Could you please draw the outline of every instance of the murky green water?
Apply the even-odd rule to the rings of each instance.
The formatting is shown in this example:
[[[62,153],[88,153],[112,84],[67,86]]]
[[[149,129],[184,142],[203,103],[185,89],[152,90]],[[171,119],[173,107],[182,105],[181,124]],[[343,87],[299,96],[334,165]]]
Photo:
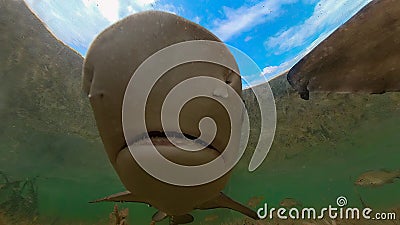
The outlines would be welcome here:
[[[375,188],[357,187],[358,195],[353,184],[356,177],[363,172],[374,169],[399,169],[400,165],[399,143],[400,137],[398,130],[400,123],[400,118],[394,116],[379,122],[366,122],[350,136],[333,145],[322,144],[306,150],[304,153],[288,159],[279,161],[268,158],[256,172],[250,173],[243,169],[236,169],[225,191],[231,197],[243,203],[255,196],[263,196],[260,206],[265,202],[272,207],[278,207],[281,200],[288,197],[295,198],[305,206],[324,207],[334,205],[338,196],[347,196],[349,206],[362,207],[359,196],[373,209],[386,209],[400,206],[400,181]],[[21,122],[14,122],[6,125],[0,137],[0,169],[9,175],[11,180],[20,180],[37,176],[39,212],[44,224],[77,224],[77,221],[96,224],[102,223],[107,224],[114,203],[105,203],[89,204],[88,201],[124,190],[106,157],[101,144],[98,140],[86,140],[78,136],[40,132],[24,126]],[[194,224],[219,224],[241,216],[237,213],[222,209],[217,210],[199,211],[194,213],[196,219]],[[131,224],[149,224],[151,215],[156,211],[144,204],[124,203],[119,206],[130,208],[129,219]]]
[[[2,0],[0,4],[0,118],[0,205],[0,225],[72,225],[110,225],[110,215],[115,203],[87,203],[92,200],[125,190],[108,160],[102,144],[96,133],[92,112],[87,97],[83,96],[81,76],[83,57],[56,39],[25,5],[23,1]],[[309,101],[303,101],[288,83],[285,75],[271,83],[277,107],[278,118],[277,133],[287,136],[275,140],[273,148],[262,166],[252,173],[246,170],[248,163],[245,159],[238,164],[224,192],[232,198],[244,204],[254,197],[263,198],[252,206],[254,210],[266,203],[271,207],[278,207],[283,198],[294,198],[304,206],[320,208],[335,205],[338,196],[345,196],[348,201],[347,206],[363,207],[362,201],[373,209],[379,211],[398,210],[397,221],[383,221],[377,224],[400,225],[400,179],[380,187],[356,187],[353,183],[360,174],[369,170],[400,170],[400,116],[400,93],[390,93],[375,95],[361,94],[339,94],[313,93]],[[192,212],[195,218],[193,225],[233,225],[232,221],[239,221],[244,215],[225,209]],[[139,203],[117,203],[122,208],[129,208],[129,225],[149,224],[155,209]],[[324,64],[334,70],[340,61],[352,62],[349,54],[341,56],[341,51],[346,49],[339,48],[338,55],[332,55],[334,62]],[[378,60],[376,68],[395,71],[397,67],[387,68],[383,67],[396,58],[384,53],[381,66]],[[247,105],[255,104],[256,100],[244,92],[243,96]],[[243,74],[254,75],[261,71],[246,71],[247,67],[239,66]],[[280,225],[293,224],[310,225],[297,220],[286,223],[279,221]],[[390,44],[393,34],[376,36],[385,37],[385,42]],[[377,50],[377,45],[372,42],[365,49]],[[351,71],[363,71],[360,63]],[[354,53],[362,59],[363,55],[354,48]],[[250,112],[254,116],[258,111],[255,106]],[[361,220],[350,223],[365,225]],[[395,24],[392,17],[387,24]],[[159,225],[166,225],[169,221],[162,221]],[[332,135],[324,135],[328,130]],[[350,38],[351,43],[358,41]],[[261,54],[261,58],[268,56]]]

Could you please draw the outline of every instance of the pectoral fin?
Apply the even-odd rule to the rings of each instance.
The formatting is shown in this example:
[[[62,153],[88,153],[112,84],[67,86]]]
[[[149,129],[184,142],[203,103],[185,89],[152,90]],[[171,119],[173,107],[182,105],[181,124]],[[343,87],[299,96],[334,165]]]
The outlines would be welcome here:
[[[152,220],[155,222],[159,222],[163,220],[169,216],[165,213],[166,212],[158,211],[152,216]]]
[[[205,209],[224,208],[228,208],[236,211],[256,220],[260,219],[259,218],[256,213],[256,212],[245,206],[235,201],[227,196],[221,192],[217,197],[195,208],[200,209]]]
[[[90,203],[94,203],[106,201],[111,202],[138,202],[145,203],[147,202],[143,201],[129,191],[125,191],[123,192],[117,193],[103,198],[88,202]]]

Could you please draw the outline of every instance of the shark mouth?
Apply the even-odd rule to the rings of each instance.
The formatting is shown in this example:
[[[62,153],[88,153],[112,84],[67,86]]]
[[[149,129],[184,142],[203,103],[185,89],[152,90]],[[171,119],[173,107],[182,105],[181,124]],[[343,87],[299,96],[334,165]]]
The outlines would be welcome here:
[[[170,142],[168,138],[172,139],[177,143],[187,143],[189,138],[191,143],[192,143],[203,146],[205,148],[213,149],[214,150],[218,151],[215,147],[196,137],[188,134],[171,131],[169,132],[155,131],[151,131],[142,134],[136,137],[133,141],[129,142],[130,145],[143,145],[150,144],[157,145],[174,146],[174,144]],[[123,146],[126,147],[128,146]]]

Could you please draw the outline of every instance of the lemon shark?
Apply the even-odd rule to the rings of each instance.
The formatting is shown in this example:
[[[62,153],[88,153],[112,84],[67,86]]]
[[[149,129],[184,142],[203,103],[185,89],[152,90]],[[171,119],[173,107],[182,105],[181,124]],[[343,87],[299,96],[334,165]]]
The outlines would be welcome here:
[[[400,1],[392,0],[373,0],[348,21],[334,32],[291,68],[287,76],[288,81],[303,99],[309,99],[309,92],[336,92],[351,93],[358,92],[362,93],[381,94],[387,92],[399,92],[400,90],[400,17]]]
[[[132,145],[134,149],[144,152],[145,145],[152,143],[165,158],[177,164],[189,166],[201,165],[214,159],[220,155],[226,146],[230,135],[232,124],[242,123],[242,121],[230,121],[228,114],[220,104],[214,100],[200,97],[192,100],[183,107],[179,117],[182,133],[175,131],[164,131],[161,123],[160,114],[163,101],[170,90],[178,83],[197,76],[210,76],[228,84],[240,95],[242,90],[240,76],[227,67],[205,62],[193,62],[179,65],[168,71],[156,82],[147,100],[145,122],[148,130],[143,130],[143,135],[136,140],[125,141],[122,120],[122,111],[124,95],[131,77],[137,69],[149,56],[166,47],[178,43],[195,40],[205,40],[221,42],[215,35],[199,25],[173,14],[157,11],[147,11],[131,15],[110,26],[95,38],[88,51],[83,65],[83,90],[88,95],[103,144],[110,161],[126,190],[94,201],[133,202],[145,203],[157,209],[152,219],[157,222],[169,217],[171,224],[182,224],[192,222],[193,218],[189,212],[198,209],[229,208],[255,219],[259,219],[254,211],[226,196],[222,191],[229,179],[230,172],[208,183],[192,186],[180,186],[163,182],[152,176],[140,167],[130,153],[128,146]],[[193,152],[185,151],[171,144],[166,137],[167,132],[174,133],[174,138],[178,139],[183,136],[193,140],[199,136],[198,122],[205,117],[209,117],[214,120],[218,129],[212,142],[200,151]],[[226,51],[223,57],[237,65],[231,53]]]

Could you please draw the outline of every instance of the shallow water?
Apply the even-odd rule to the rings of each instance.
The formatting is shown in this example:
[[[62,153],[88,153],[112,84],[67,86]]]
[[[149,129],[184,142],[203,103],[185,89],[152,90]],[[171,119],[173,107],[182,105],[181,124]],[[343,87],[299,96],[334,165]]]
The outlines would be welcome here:
[[[21,1],[5,1],[0,1],[1,32],[0,75],[0,171],[4,172],[10,181],[33,182],[38,186],[35,193],[17,188],[3,188],[4,181],[0,179],[0,225],[11,224],[27,225],[108,224],[115,203],[104,203],[90,204],[89,201],[125,190],[108,160],[102,144],[98,136],[87,97],[81,95],[81,69],[83,58],[55,39]],[[284,76],[275,85],[271,84],[277,105],[278,119],[276,143],[262,166],[252,173],[247,172],[248,162],[246,156],[235,169],[231,179],[224,192],[232,198],[244,204],[254,197],[263,197],[254,209],[266,203],[271,207],[278,207],[283,198],[294,198],[304,206],[318,208],[336,204],[337,197],[344,196],[348,198],[348,206],[362,207],[361,199],[375,211],[389,211],[395,207],[398,213],[396,222],[386,220],[387,224],[400,224],[400,180],[378,187],[355,187],[352,182],[364,171],[384,169],[393,170],[400,169],[400,132],[400,97],[399,93],[378,95],[354,94],[325,96],[316,94],[307,101],[302,101],[289,85]],[[242,215],[226,209],[192,212],[195,218],[194,225],[241,224]],[[149,224],[155,209],[144,204],[130,203],[118,203],[121,208],[129,207],[129,224]],[[330,137],[318,137],[325,129],[333,133]],[[355,224],[366,225],[361,221],[351,221]],[[288,221],[292,224],[306,224],[296,221]],[[253,115],[258,110],[250,110]],[[14,201],[4,203],[9,198]],[[169,223],[164,220],[161,225]]]
[[[367,121],[351,135],[335,144],[320,144],[306,150],[301,154],[282,160],[267,159],[261,168],[252,173],[246,171],[244,166],[239,166],[234,172],[231,180],[225,191],[229,196],[245,204],[251,198],[255,196],[265,197],[258,205],[266,203],[271,207],[278,207],[281,200],[288,197],[294,198],[301,202],[303,206],[320,208],[336,204],[336,197],[341,196],[347,197],[349,206],[362,207],[361,203],[355,189],[370,207],[379,211],[400,206],[400,181],[374,188],[364,187],[355,187],[353,183],[356,177],[363,172],[372,169],[398,169],[400,160],[398,149],[400,135],[398,131],[400,119],[393,116],[379,122]],[[54,134],[37,131],[14,121],[4,129],[0,138],[0,149],[1,153],[0,170],[4,171],[12,180],[20,180],[37,176],[39,211],[39,218],[46,224],[76,224],[80,222],[90,224],[108,224],[109,216],[113,208],[113,203],[105,203],[89,204],[88,201],[124,190],[109,162],[99,140],[87,140],[76,135]],[[195,220],[194,224],[218,224],[243,217],[239,214],[225,209],[194,212]],[[129,220],[131,224],[148,224],[155,210],[144,204],[124,203],[120,207],[130,207]]]

